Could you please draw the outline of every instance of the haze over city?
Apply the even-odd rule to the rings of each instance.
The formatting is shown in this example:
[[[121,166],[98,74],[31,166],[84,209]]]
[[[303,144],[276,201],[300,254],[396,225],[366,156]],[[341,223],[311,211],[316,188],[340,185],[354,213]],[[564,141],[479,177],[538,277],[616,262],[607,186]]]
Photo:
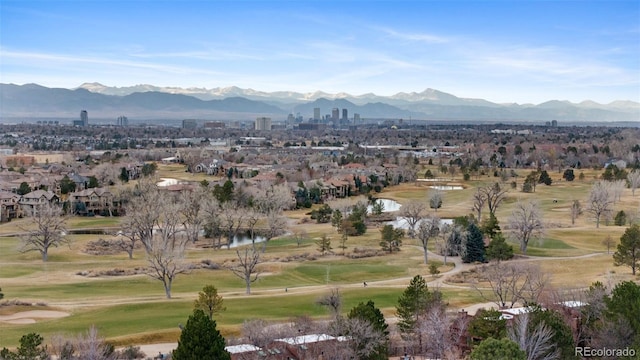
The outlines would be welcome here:
[[[576,102],[591,100],[601,103],[640,99],[640,11],[637,1],[582,2],[566,1],[524,2],[364,1],[234,1],[132,1],[118,2],[96,1],[10,1],[3,1],[0,10],[0,82],[20,84],[35,83],[50,87],[74,88],[85,82],[99,82],[108,86],[130,86],[138,84],[207,88],[235,86],[263,91],[285,91],[391,95],[400,92],[418,92],[432,88],[468,98],[482,98],[493,102],[539,103],[554,99]]]

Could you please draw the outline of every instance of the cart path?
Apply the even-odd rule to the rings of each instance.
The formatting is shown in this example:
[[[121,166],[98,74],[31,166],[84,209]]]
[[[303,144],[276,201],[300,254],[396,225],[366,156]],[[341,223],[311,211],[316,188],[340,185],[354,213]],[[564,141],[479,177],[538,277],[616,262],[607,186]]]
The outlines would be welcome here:
[[[220,292],[219,294],[226,299],[271,297],[276,296],[291,296],[303,294],[324,293],[336,287],[346,289],[363,288],[363,282],[343,284],[327,284],[300,286],[254,290],[249,296],[240,289],[238,291]],[[85,308],[121,305],[137,303],[149,303],[166,302],[167,298],[160,294],[152,296],[132,296],[125,298],[116,298],[58,301],[48,302],[48,306],[64,309],[68,311]],[[424,276],[428,286],[435,288],[444,288],[473,289],[468,286],[451,284],[447,282],[450,277],[481,265],[463,263],[460,257],[447,257],[447,263],[454,263],[454,268],[434,278],[429,275]],[[371,281],[364,279],[367,283],[367,288],[394,288],[405,289],[413,276],[406,276],[390,279]],[[532,261],[581,259],[605,255],[612,256],[604,252],[564,257],[536,257],[528,256],[513,260],[513,262]],[[199,295],[196,291],[192,293],[180,293],[171,299],[177,301],[191,301]],[[444,257],[428,251],[428,259],[433,260],[444,261]]]

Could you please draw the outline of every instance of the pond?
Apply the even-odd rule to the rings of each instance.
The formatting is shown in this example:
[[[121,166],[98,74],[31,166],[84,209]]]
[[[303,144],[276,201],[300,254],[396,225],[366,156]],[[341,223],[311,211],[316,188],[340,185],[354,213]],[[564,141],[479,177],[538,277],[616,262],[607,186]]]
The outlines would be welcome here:
[[[251,238],[248,233],[242,233],[235,235],[231,244],[230,248],[235,248],[241,246],[249,245],[252,243]],[[204,238],[205,234],[204,230],[200,230],[199,240],[210,243],[214,240],[209,238]],[[264,236],[254,235],[254,243],[263,243],[266,239]],[[220,239],[220,244],[221,242],[223,248],[226,248],[227,237],[223,235]]]
[[[396,220],[384,223],[387,225],[393,225],[395,229],[396,228],[401,228],[405,230],[409,230],[409,226],[406,220],[401,217],[397,217]],[[448,224],[450,224],[449,225],[453,223],[453,219],[441,219],[440,222],[441,225]],[[416,225],[415,229],[417,230],[417,229],[420,224],[420,222],[419,221]]]
[[[382,203],[383,207],[383,212],[391,212],[398,211],[402,205],[394,200],[388,199],[378,199],[377,198],[376,203]],[[373,206],[369,205],[367,208],[368,213],[370,214],[373,210]]]
[[[250,237],[245,234],[241,234],[240,236],[236,235],[234,238],[230,247],[233,248],[241,246],[250,245],[251,245],[252,242]],[[261,243],[265,241],[267,239],[264,237],[255,235],[254,238],[255,243]],[[226,242],[226,238],[222,240]]]

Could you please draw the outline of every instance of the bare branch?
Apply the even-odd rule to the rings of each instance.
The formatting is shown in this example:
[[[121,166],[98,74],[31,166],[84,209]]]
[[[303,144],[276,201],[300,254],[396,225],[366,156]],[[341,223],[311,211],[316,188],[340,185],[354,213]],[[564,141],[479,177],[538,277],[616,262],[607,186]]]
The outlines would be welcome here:
[[[41,205],[34,207],[31,217],[31,222],[36,228],[20,228],[27,234],[21,238],[22,246],[20,250],[22,252],[38,251],[42,256],[44,262],[48,261],[48,252],[51,247],[57,247],[63,244],[69,244],[70,240],[65,236],[67,231],[66,226],[66,220],[62,215],[62,211],[59,206],[47,202]]]
[[[508,227],[511,231],[510,234],[513,239],[520,243],[520,249],[525,255],[529,242],[542,237],[544,233],[544,225],[542,221],[542,213],[536,201],[529,201],[526,203],[518,202],[515,207],[509,220]]]
[[[428,241],[431,239],[437,237],[440,231],[440,218],[436,216],[429,216],[423,219],[418,226],[418,231],[417,235],[424,252],[424,261],[427,265]]]
[[[400,217],[406,221],[409,226],[409,236],[413,239],[415,236],[415,228],[416,226],[424,216],[423,214],[426,208],[426,204],[421,201],[417,200],[411,200],[410,202],[402,206],[400,212]]]
[[[604,181],[597,181],[593,186],[590,193],[588,201],[587,210],[591,213],[596,217],[596,227],[599,228],[600,221],[602,216],[607,216],[612,210],[613,202],[613,197],[611,193],[610,188],[608,183]]]
[[[238,260],[238,264],[229,268],[234,274],[245,281],[246,287],[246,294],[251,294],[251,283],[256,281],[260,273],[257,268],[257,266],[260,262],[260,257],[261,251],[253,247],[247,247],[242,250],[238,249],[236,251]]]

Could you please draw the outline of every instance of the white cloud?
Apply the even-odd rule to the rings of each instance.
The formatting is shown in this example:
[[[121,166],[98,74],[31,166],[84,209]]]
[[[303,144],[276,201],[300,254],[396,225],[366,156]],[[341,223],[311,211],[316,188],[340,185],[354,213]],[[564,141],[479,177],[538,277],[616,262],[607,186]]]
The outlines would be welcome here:
[[[213,75],[217,75],[221,73],[214,71],[194,68],[189,66],[178,66],[165,64],[154,62],[144,62],[118,59],[114,59],[106,57],[74,56],[70,55],[38,52],[16,51],[1,49],[3,60],[3,66],[10,64],[22,66],[33,66],[53,68],[57,68],[64,71],[72,71],[76,66],[83,65],[87,65],[91,66],[95,65],[112,67],[124,69],[140,69],[153,71],[157,72],[181,75],[195,73]],[[101,71],[101,68],[92,68],[96,71]]]
[[[446,37],[431,34],[427,33],[403,32],[398,31],[390,28],[377,27],[378,30],[384,33],[389,36],[397,39],[420,42],[432,44],[439,44],[446,43],[450,42],[450,39]]]

